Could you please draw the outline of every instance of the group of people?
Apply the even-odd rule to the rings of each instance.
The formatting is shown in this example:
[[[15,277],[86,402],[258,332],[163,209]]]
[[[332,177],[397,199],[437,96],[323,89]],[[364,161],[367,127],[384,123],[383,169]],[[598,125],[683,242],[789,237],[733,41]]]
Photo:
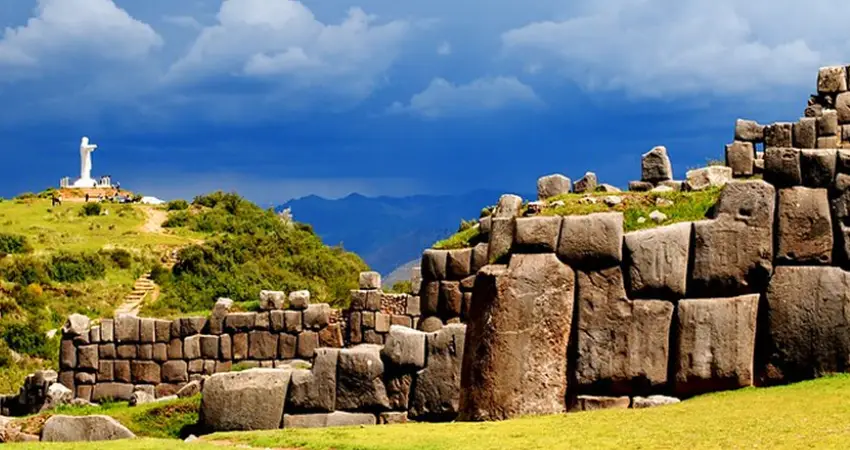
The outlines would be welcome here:
[[[97,194],[96,201],[101,202],[105,200],[120,203],[127,199],[121,195],[120,184],[116,184],[114,193],[108,196],[104,196],[102,192]],[[60,191],[55,191],[51,198],[53,208],[56,206],[61,206],[63,199]],[[86,192],[84,197],[86,204],[90,201],[94,200],[89,192]]]

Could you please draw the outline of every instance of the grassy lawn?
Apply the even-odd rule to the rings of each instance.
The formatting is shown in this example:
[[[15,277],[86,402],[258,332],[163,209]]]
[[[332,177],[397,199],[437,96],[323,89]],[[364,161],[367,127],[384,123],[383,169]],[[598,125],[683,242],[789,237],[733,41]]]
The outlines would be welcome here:
[[[61,448],[66,449],[201,449],[240,445],[264,448],[331,450],[373,449],[378,450],[429,450],[448,449],[483,450],[622,449],[720,449],[735,448],[780,449],[819,448],[833,449],[846,448],[850,433],[850,375],[840,375],[788,386],[763,389],[753,388],[698,397],[676,405],[644,410],[614,410],[528,418],[490,423],[413,424],[356,428],[317,429],[214,434],[203,438],[205,442],[217,442],[217,446],[209,447],[203,444],[185,444],[174,441],[140,440],[125,442],[61,445],[29,444],[9,447],[13,449]]]

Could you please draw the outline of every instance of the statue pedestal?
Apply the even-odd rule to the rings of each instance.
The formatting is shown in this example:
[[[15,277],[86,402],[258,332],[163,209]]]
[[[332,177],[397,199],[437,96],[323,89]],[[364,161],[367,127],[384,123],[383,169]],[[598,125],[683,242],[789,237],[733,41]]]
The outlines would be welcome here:
[[[96,180],[90,178],[86,179],[80,178],[73,183],[70,187],[73,188],[93,188],[98,187]]]

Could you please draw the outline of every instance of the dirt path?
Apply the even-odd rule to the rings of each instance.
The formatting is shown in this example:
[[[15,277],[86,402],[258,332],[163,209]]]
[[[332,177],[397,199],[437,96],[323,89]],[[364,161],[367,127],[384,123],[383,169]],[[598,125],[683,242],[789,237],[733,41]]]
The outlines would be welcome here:
[[[163,233],[164,231],[162,225],[167,219],[168,215],[166,211],[153,207],[147,206],[141,208],[146,216],[146,220],[142,227],[142,232],[153,233]]]

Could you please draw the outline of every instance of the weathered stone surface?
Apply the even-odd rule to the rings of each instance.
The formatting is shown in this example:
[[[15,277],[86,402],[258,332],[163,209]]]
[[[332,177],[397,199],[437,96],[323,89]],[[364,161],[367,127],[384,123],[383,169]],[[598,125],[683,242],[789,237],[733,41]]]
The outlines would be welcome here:
[[[63,339],[60,344],[60,356],[59,360],[60,364],[60,368],[67,369],[74,369],[77,365],[77,351],[72,339]]]
[[[460,315],[462,304],[462,292],[460,288],[460,283],[455,281],[440,281],[440,296],[438,312],[441,317],[446,320]],[[383,331],[389,331],[388,327]]]
[[[378,424],[387,425],[408,423],[408,412],[384,412],[378,415]]]
[[[283,429],[314,428],[341,427],[348,427],[372,425],[376,425],[376,415],[367,413],[353,413],[338,411],[330,413],[308,414],[284,414]]]
[[[735,140],[744,141],[754,143],[762,142],[764,139],[764,126],[760,125],[756,121],[737,119],[735,130]]]
[[[579,385],[579,390],[585,393],[600,393],[620,395],[648,392],[664,385],[667,380],[669,337],[673,308],[671,303],[664,301],[630,301],[625,295],[622,273],[618,266],[604,271],[578,273],[578,331],[576,371],[576,380]]]
[[[271,324],[270,311],[260,312],[256,314],[254,327],[252,328],[255,330],[268,330],[271,328]]]
[[[590,193],[595,192],[598,185],[598,182],[596,174],[592,172],[587,172],[583,177],[575,182],[574,187],[574,193]]]
[[[628,270],[628,293],[633,298],[656,299],[679,299],[684,297],[686,293],[690,244],[692,227],[692,223],[681,223],[662,227],[629,233],[624,236],[625,259]]]
[[[435,315],[439,312],[440,289],[440,281],[431,281],[429,282],[423,282],[422,296],[420,305],[421,307],[421,313],[424,315]]]
[[[132,381],[130,366],[130,361],[113,361],[114,378],[115,382],[121,382],[128,383]]]
[[[334,412],[336,402],[336,378],[339,350],[335,349],[318,349],[312,369],[308,370],[301,369],[293,371],[289,389],[286,410],[296,412]]]
[[[479,272],[470,310],[469,329],[465,350],[464,371],[462,376],[460,408],[462,420],[498,420],[528,414],[550,414],[564,412],[567,385],[566,354],[572,322],[573,301],[575,288],[573,271],[551,254],[535,255],[514,255],[508,268],[500,266],[487,266]]]
[[[200,416],[200,422],[207,430],[222,431],[231,431],[276,429],[281,426],[291,371],[278,369],[252,369],[247,371],[215,374],[204,382]]]
[[[571,184],[571,180],[562,174],[554,174],[545,176],[539,178],[537,182],[537,187],[538,199],[542,201],[559,195],[570,193],[572,185]]]
[[[267,311],[280,310],[284,308],[287,298],[286,292],[281,291],[261,290],[259,294],[260,310],[263,311]]]
[[[755,152],[752,143],[748,142],[737,141],[726,146],[726,163],[732,170],[733,177],[745,177],[753,175]]]
[[[800,381],[847,370],[850,359],[850,317],[847,313],[850,308],[850,297],[846,294],[850,288],[850,275],[841,269],[832,267],[795,267],[779,266],[776,270],[771,280],[767,294],[767,324],[768,344],[765,349],[768,355],[764,372],[767,383]]]
[[[161,383],[161,368],[156,362],[150,361],[131,361],[131,370],[132,378],[134,383],[157,384]]]
[[[168,343],[171,338],[170,327],[171,329],[171,321],[165,320],[154,319],[154,325],[155,343]]]
[[[96,383],[96,374],[88,372],[75,372],[75,381],[78,386],[82,384],[85,385],[90,385]]]
[[[824,109],[822,105],[818,104],[809,104],[804,111],[804,116],[807,118],[816,118],[821,116]]]
[[[538,217],[516,218],[516,230],[514,244],[514,252],[555,252],[557,249],[562,219],[560,216],[536,216]]]
[[[62,405],[70,404],[74,398],[74,392],[70,389],[62,384],[57,382],[49,385],[45,394],[44,405],[41,407],[41,411],[52,409]],[[2,418],[0,418],[0,432],[2,432],[3,427]]]
[[[832,136],[839,136],[840,131],[837,112],[834,110],[824,110],[821,116],[817,118],[818,131],[818,135],[823,137]]]
[[[97,382],[114,381],[114,361],[100,361],[98,365]]]
[[[760,180],[747,180],[745,181],[733,181],[725,186],[714,208],[714,218],[736,220],[751,226],[771,230],[774,218],[775,204],[775,188],[770,184]]]
[[[285,327],[285,311],[278,310],[274,310],[269,312],[270,326],[270,330],[275,332],[279,332],[284,331]]]
[[[592,396],[586,395],[579,395],[576,399],[576,404],[570,409],[573,411],[592,411],[608,409],[626,409],[630,407],[631,400],[628,396],[614,397]]]
[[[367,344],[384,345],[384,334],[378,332],[372,329],[364,331],[363,343]]]
[[[827,189],[813,189],[801,187],[780,189],[779,194],[777,217],[777,244],[776,259],[783,262],[803,264],[830,264],[832,260],[833,238],[832,223]]]
[[[98,383],[94,385],[92,397],[92,401],[97,402],[102,402],[106,400],[122,400],[129,401],[134,390],[132,384],[118,383]]]
[[[163,381],[171,383],[179,383],[188,381],[188,372],[187,363],[184,361],[168,361],[163,364],[161,372]]]
[[[188,360],[192,360],[201,358],[200,335],[195,335],[187,337],[183,340],[184,345],[183,350],[184,358]]]
[[[802,150],[800,155],[801,171],[803,185],[816,188],[828,188],[832,186],[835,177],[837,160],[837,149],[817,149],[815,150]]]
[[[817,86],[818,93],[823,94],[835,94],[847,91],[848,90],[847,81],[847,74],[845,66],[830,66],[820,68],[818,73]]]
[[[674,390],[678,396],[691,396],[709,392],[747,387],[753,384],[753,367],[759,294],[753,294],[732,298],[693,300],[683,300],[678,303],[677,338],[676,349]]]
[[[137,348],[137,359],[144,360],[153,360],[153,344],[140,344]]]
[[[242,312],[240,313],[232,313],[227,315],[225,319],[225,330],[230,333],[251,331],[253,329],[256,319],[256,312]]]
[[[845,92],[837,95],[835,102],[835,106],[837,113],[837,117],[840,124],[845,124],[850,123],[850,93]]]
[[[638,192],[647,192],[653,189],[653,184],[648,182],[640,181],[630,181],[628,187],[629,191]]]
[[[100,341],[102,343],[110,343],[114,341],[114,323],[113,319],[102,319],[100,325],[101,332]]]
[[[568,216],[563,218],[557,253],[564,260],[573,268],[593,268],[608,267],[618,264],[622,261],[623,219],[622,213],[596,213],[584,216]]]
[[[248,358],[249,347],[248,338],[248,333],[237,333],[232,336],[232,355],[234,360],[242,360]]]
[[[775,123],[765,127],[764,131],[765,143],[765,147],[766,149],[778,147],[788,148],[793,146],[792,135],[793,125],[790,123]]]
[[[512,218],[516,217],[520,214],[522,207],[522,198],[516,195],[510,194],[503,194],[500,198],[493,214],[493,218]]]
[[[197,380],[186,383],[183,387],[178,390],[175,395],[179,398],[184,398],[191,397],[195,395],[200,394],[202,390],[202,382]]]
[[[202,333],[207,323],[207,317],[187,317],[179,319],[180,327],[180,332],[181,336],[190,336],[200,334]],[[172,335],[174,335],[173,330],[172,331]]]
[[[132,439],[136,436],[128,429],[111,417],[102,415],[78,416],[53,415],[44,424],[41,435],[41,441],[48,442],[104,441],[109,440]]]
[[[303,311],[284,311],[284,331],[291,333],[297,333],[303,330]]]
[[[460,280],[470,275],[472,272],[471,268],[473,251],[470,247],[465,249],[461,249],[451,250],[447,252],[447,278],[450,280]]]
[[[489,263],[488,259],[489,247],[488,243],[479,243],[473,248],[473,252],[471,266],[471,274],[475,274],[483,267]],[[418,295],[418,292],[413,294]]]
[[[313,331],[303,331],[298,335],[297,342],[297,355],[299,358],[310,359],[315,355],[315,350],[318,346],[318,334]]]
[[[257,360],[271,360],[276,358],[278,353],[277,351],[278,335],[267,331],[253,331],[249,333],[249,358]]]
[[[320,347],[335,348],[342,348],[344,345],[343,334],[339,323],[329,324],[329,325],[318,332],[319,345]]]
[[[699,191],[715,187],[721,187],[733,179],[732,168],[723,166],[710,166],[708,167],[691,170],[686,173],[686,179],[685,183],[687,190],[694,191]]]
[[[447,251],[443,250],[428,249],[423,252],[421,263],[421,267],[423,279],[428,280],[441,280],[446,279]]]
[[[341,350],[338,357],[336,408],[340,410],[355,411],[381,411],[389,408],[389,400],[382,378],[384,374],[384,364],[380,357],[381,347],[376,345],[363,345]]]
[[[86,345],[77,347],[77,368],[85,370],[97,370],[98,366],[98,345]]]
[[[140,336],[139,341],[142,343],[151,343],[155,342],[155,323],[153,319],[149,318],[143,318],[139,320],[139,330]]]
[[[443,327],[443,323],[440,318],[435,316],[431,316],[424,319],[420,322],[419,327],[420,330],[427,333],[439,331]]]
[[[665,147],[659,146],[642,155],[642,181],[655,183],[672,179],[672,166]]]
[[[278,354],[279,358],[284,359],[292,359],[297,356],[298,346],[298,337],[293,335],[287,334],[280,334],[278,345]]]
[[[441,421],[447,421],[454,420],[459,410],[461,367],[463,356],[466,325],[458,324],[452,324],[444,327],[426,337],[427,354],[426,358],[427,364],[426,368],[418,372],[410,396],[410,404],[409,415],[416,420]]]
[[[62,334],[69,337],[81,336],[89,332],[91,323],[89,318],[80,314],[71,314],[67,319],[62,329]]]
[[[300,310],[306,309],[310,304],[310,298],[311,300],[310,292],[306,290],[301,290],[290,293],[289,300],[290,308]]]
[[[773,247],[772,222],[764,222],[765,227],[749,226],[746,221],[735,220],[724,214],[716,220],[707,220],[694,222],[694,231],[693,264],[688,296],[693,297],[719,297],[759,292],[766,284],[772,271]],[[756,218],[762,213],[754,212],[749,217]]]
[[[491,228],[491,232],[488,247],[488,261],[493,262],[501,259],[509,253],[514,240],[515,226],[516,218],[493,218]]]
[[[219,336],[209,335],[200,335],[200,357],[207,359],[218,359],[220,355],[220,340]]]
[[[114,328],[115,338],[118,343],[134,343],[139,341],[139,319],[134,316],[122,314],[114,320]]]
[[[801,118],[797,123],[794,124],[793,131],[794,147],[802,149],[813,149],[817,147],[817,119],[813,117]]]
[[[328,325],[330,317],[330,305],[323,303],[319,304],[313,304],[308,306],[303,312],[303,324],[305,328],[317,330],[322,328]]]
[[[392,326],[389,333],[385,344],[381,352],[384,359],[396,367],[403,369],[417,370],[425,367],[426,333],[399,326]]]
[[[632,399],[632,408],[637,409],[649,408],[674,404],[678,403],[681,401],[674,397],[659,395],[654,395],[647,397],[643,397],[637,396]]]
[[[99,359],[116,359],[116,349],[115,345],[110,343],[111,344],[99,344]]]
[[[118,358],[125,359],[133,359],[137,358],[138,353],[137,352],[137,344],[125,344],[123,345],[118,345],[116,349],[116,353]]]
[[[840,137],[836,136],[822,136],[818,137],[817,148],[822,149],[834,149],[839,147],[840,143]]]
[[[800,150],[792,148],[768,148],[765,152],[765,167],[764,180],[778,187],[785,187],[798,186],[802,184],[802,178],[800,154]]]
[[[381,277],[380,273],[372,271],[373,272],[361,272],[359,275],[359,288],[364,290],[375,289],[381,289]]]
[[[391,315],[379,312],[375,314],[375,331],[379,333],[388,333],[391,325]],[[441,282],[447,284],[459,284],[456,282]]]
[[[623,191],[622,190],[610,184],[604,183],[597,186],[596,192],[611,193],[620,193]],[[671,180],[667,180],[665,181],[669,181]]]

